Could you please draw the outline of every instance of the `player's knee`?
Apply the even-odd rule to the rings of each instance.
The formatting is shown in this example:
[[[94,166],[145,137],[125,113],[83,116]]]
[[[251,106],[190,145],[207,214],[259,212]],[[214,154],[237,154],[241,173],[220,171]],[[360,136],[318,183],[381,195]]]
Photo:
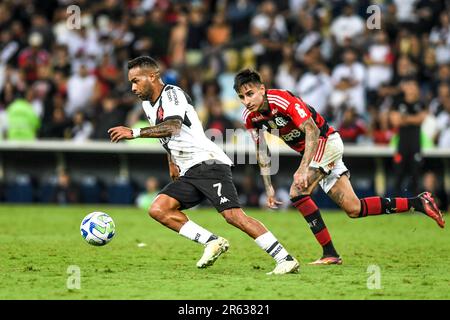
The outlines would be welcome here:
[[[164,214],[166,210],[164,210],[163,205],[162,207],[159,203],[155,202],[156,203],[153,203],[149,209],[148,213],[150,217],[156,220],[161,222],[163,221],[165,216]]]
[[[348,216],[348,217],[353,218],[358,218],[360,213],[360,203],[359,201],[357,202],[353,202],[348,205],[345,206],[344,209]]]
[[[291,190],[289,194],[290,198],[290,199],[303,195],[309,195],[311,194],[310,190],[307,189],[309,188],[300,188],[302,189],[291,188]]]
[[[230,209],[228,209],[222,212],[224,219],[225,217],[226,222],[234,226],[237,226],[241,224],[242,222],[242,215],[240,211],[241,210]]]

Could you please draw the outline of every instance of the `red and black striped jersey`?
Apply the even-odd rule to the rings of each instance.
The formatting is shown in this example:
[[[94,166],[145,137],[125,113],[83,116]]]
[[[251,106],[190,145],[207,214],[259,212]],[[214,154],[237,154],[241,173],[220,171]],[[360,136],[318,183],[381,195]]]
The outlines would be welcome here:
[[[320,136],[326,138],[332,133],[337,131],[326,122],[326,121],[314,108],[307,104],[300,98],[296,96],[289,91],[276,89],[270,89],[266,91],[266,96],[269,106],[269,111],[263,113],[259,112],[251,112],[246,109],[243,113],[244,124],[248,130],[255,129],[263,129],[271,133],[272,130],[277,129],[279,133],[279,137],[290,147],[296,151],[302,153],[305,147],[305,133],[298,128],[306,119],[311,118],[313,119],[320,131]]]

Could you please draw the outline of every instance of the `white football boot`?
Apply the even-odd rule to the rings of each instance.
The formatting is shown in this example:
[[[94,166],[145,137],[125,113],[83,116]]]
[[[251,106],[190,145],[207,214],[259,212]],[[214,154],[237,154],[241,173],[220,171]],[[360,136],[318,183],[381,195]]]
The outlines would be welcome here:
[[[210,266],[214,264],[218,257],[227,251],[229,247],[229,242],[225,239],[219,236],[218,239],[212,240],[207,243],[205,247],[203,255],[200,259],[196,264],[198,268],[205,268]]]
[[[278,275],[292,273],[297,273],[299,269],[299,264],[297,260],[295,258],[288,256],[288,259],[284,259],[284,260],[277,264],[273,271],[272,271],[266,274],[268,275]]]

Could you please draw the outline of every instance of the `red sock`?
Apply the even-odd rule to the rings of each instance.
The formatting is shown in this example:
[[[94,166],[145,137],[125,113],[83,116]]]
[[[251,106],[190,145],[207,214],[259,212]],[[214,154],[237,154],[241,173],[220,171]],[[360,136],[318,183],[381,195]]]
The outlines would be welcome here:
[[[317,206],[310,196],[300,196],[291,199],[294,207],[298,209],[298,210],[309,224],[310,228],[317,240],[323,248],[324,252],[324,256],[338,256],[338,255],[331,241],[331,237],[323,220],[321,216],[319,208]]]
[[[393,198],[369,197],[367,198],[360,199],[361,204],[361,208],[360,212],[359,217],[365,217],[369,215],[391,214],[396,213],[406,212],[410,210],[411,204],[408,198]]]

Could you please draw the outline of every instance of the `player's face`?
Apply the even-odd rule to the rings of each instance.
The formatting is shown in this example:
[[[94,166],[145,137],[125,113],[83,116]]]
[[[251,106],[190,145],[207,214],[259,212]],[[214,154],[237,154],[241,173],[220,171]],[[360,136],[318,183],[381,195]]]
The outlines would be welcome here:
[[[238,95],[241,101],[244,105],[250,112],[254,112],[260,110],[264,104],[264,100],[265,88],[263,84],[248,83],[241,86],[239,90]]]
[[[128,78],[132,85],[132,92],[138,96],[141,100],[145,101],[150,100],[153,94],[154,88],[153,82],[154,78],[154,74],[151,70],[144,68],[136,67],[129,70],[128,74]]]

